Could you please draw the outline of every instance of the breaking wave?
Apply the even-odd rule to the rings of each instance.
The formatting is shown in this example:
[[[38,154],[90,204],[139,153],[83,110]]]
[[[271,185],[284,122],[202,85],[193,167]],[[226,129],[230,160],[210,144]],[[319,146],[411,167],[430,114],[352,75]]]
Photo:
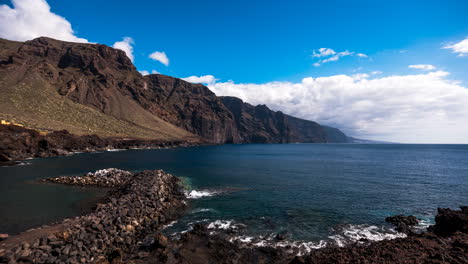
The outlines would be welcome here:
[[[246,245],[244,246],[283,248],[287,249],[291,254],[302,255],[309,253],[313,250],[322,248],[328,246],[335,246],[342,247],[359,242],[360,244],[372,241],[380,241],[406,237],[407,235],[385,227],[380,227],[372,225],[347,225],[333,232],[334,233],[327,238],[319,241],[293,241],[278,237],[276,234],[271,234],[267,236],[255,236],[241,235],[239,231],[247,226],[243,225],[232,220],[216,220],[208,224],[208,229],[212,230],[211,234],[217,234],[217,231],[235,231],[236,235],[230,235],[228,239],[231,242],[236,242]]]
[[[214,191],[202,190],[193,190],[189,192],[186,192],[186,197],[190,199],[198,199],[204,197],[208,197],[216,195],[219,192]]]

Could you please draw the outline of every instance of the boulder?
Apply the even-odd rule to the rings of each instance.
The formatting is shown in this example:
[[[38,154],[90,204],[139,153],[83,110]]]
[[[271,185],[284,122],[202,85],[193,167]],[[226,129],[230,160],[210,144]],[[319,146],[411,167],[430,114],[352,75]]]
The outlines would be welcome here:
[[[410,234],[413,232],[411,228],[419,223],[419,221],[416,217],[411,215],[409,216],[399,215],[395,215],[397,216],[393,216],[387,217],[386,216],[385,221],[395,226],[396,226],[396,231],[401,232],[406,234]]]

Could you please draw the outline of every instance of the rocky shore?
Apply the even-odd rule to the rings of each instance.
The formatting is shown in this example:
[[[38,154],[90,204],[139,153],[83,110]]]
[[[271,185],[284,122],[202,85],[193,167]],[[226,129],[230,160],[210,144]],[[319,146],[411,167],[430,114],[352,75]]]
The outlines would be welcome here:
[[[198,141],[164,141],[136,139],[104,138],[94,135],[87,135],[79,136],[71,134],[66,130],[50,132],[46,134],[30,129],[14,125],[0,125],[0,165],[14,165],[16,161],[33,158],[69,155],[78,152],[93,152],[117,149],[134,149],[157,148],[181,147],[198,145],[203,142]]]
[[[343,247],[329,246],[309,250],[305,252],[288,243],[285,235],[279,234],[274,237],[279,246],[263,245],[240,239],[232,239],[238,235],[239,228],[213,231],[211,224],[195,224],[191,230],[176,237],[167,237],[162,232],[165,226],[184,212],[188,205],[181,182],[178,178],[159,170],[136,173],[111,168],[101,170],[78,177],[64,177],[48,178],[47,182],[85,186],[98,186],[110,189],[105,202],[96,205],[94,212],[59,223],[7,238],[0,243],[0,263],[133,263],[137,264],[152,263],[233,263],[311,263],[468,263],[468,207],[461,207],[461,210],[439,209],[435,220],[436,224],[428,228],[427,232],[416,232],[415,228],[419,221],[416,217],[400,215],[386,218],[386,221],[394,225],[399,232],[404,232],[406,236],[390,240],[374,241],[361,240]]]
[[[114,169],[108,169],[89,175],[84,175],[84,179],[93,178],[93,181],[81,181],[76,184],[83,185],[97,185],[114,187],[110,192],[106,203],[98,204],[93,213],[72,219],[67,219],[57,224],[49,232],[47,227],[33,231],[37,233],[45,230],[41,238],[27,232],[16,236],[8,238],[0,243],[0,263],[106,263],[110,262],[115,263],[123,257],[130,258],[146,257],[149,253],[145,251],[156,242],[158,237],[150,234],[155,234],[162,226],[181,214],[186,205],[184,193],[179,179],[160,170],[152,171],[145,171],[134,174]],[[61,183],[62,177],[49,180]]]

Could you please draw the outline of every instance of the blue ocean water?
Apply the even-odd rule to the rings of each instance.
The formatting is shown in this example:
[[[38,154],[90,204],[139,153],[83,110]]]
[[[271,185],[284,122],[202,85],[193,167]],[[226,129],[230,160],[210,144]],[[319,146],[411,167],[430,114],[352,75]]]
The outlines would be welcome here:
[[[158,150],[133,150],[87,154],[30,160],[26,166],[0,167],[0,233],[14,233],[59,219],[79,214],[79,203],[88,198],[101,194],[99,190],[49,184],[34,184],[39,178],[69,175],[78,175],[95,170],[112,167],[133,171],[148,169],[161,169],[180,177],[195,191],[191,194],[209,194],[213,195],[191,200],[191,209],[167,232],[177,232],[188,228],[194,222],[201,221],[209,223],[217,220],[230,221],[245,225],[244,233],[252,236],[288,232],[289,237],[294,240],[318,241],[328,237],[341,227],[350,225],[385,226],[385,216],[400,214],[412,214],[429,221],[435,215],[437,206],[455,208],[461,205],[468,205],[468,145],[352,144],[252,144],[193,147]]]

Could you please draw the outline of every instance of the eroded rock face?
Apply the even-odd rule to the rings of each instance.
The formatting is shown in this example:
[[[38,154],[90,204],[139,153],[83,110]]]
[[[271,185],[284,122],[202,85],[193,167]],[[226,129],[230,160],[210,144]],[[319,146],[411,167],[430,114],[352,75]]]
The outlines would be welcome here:
[[[160,170],[154,171],[146,171],[135,174],[113,170],[113,174],[120,173],[126,175],[125,180],[119,185],[113,185],[116,189],[109,195],[107,203],[98,204],[93,213],[73,219],[67,219],[58,225],[64,225],[63,230],[32,241],[24,241],[20,244],[7,250],[0,250],[0,263],[94,263],[107,263],[124,255],[131,258],[138,257],[140,244],[139,243],[156,232],[161,226],[180,214],[185,206],[185,197],[179,179]],[[98,177],[109,174],[97,171]]]
[[[277,112],[271,110],[265,105],[260,105],[254,106],[243,102],[240,98],[224,96],[220,98],[224,104],[232,113],[238,129],[241,142],[250,143],[290,143],[303,142],[308,143],[323,142],[327,142],[325,131],[318,123],[293,117],[285,114],[279,111]]]
[[[42,135],[34,130],[12,125],[0,125],[0,154],[6,162],[10,160],[20,160],[32,157],[44,157],[64,155],[70,154],[76,152],[90,152],[111,149],[146,148],[161,148],[177,146],[188,146],[190,143],[183,141],[134,140],[127,140],[107,138],[102,138],[96,135],[77,136],[69,133],[66,130],[53,132],[46,135]]]

